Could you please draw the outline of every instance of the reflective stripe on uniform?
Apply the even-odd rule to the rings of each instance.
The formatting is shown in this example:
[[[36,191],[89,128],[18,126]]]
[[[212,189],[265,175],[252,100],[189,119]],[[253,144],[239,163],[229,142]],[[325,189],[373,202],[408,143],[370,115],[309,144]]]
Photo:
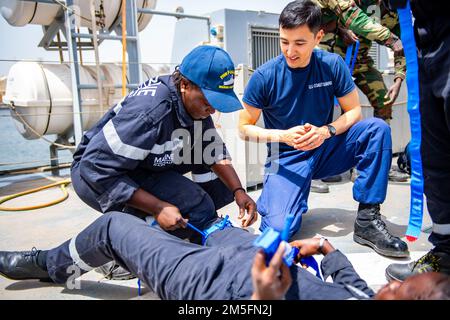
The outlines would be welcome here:
[[[93,267],[91,267],[80,258],[78,251],[77,252],[75,241],[76,243],[76,237],[73,237],[70,242],[69,245],[69,252],[72,259],[74,263],[75,264],[83,270],[85,271],[89,271],[93,269]]]
[[[218,178],[216,174],[213,172],[211,171],[206,173],[200,174],[193,174],[192,172],[192,180],[197,183],[205,183],[214,180]]]
[[[103,128],[103,133],[109,146],[115,154],[131,159],[136,160],[143,160],[147,157],[150,152],[151,151],[143,149],[134,146],[123,143],[118,135],[113,123],[110,119]]]
[[[450,235],[450,224],[441,224],[433,223],[432,231],[435,233],[442,235]]]
[[[155,144],[150,151],[153,154],[162,154],[168,151],[172,151],[175,150],[180,144],[182,147],[182,140],[178,139],[174,139],[166,142],[163,144]]]
[[[116,115],[119,113],[122,108],[121,102],[119,102],[113,109]]]

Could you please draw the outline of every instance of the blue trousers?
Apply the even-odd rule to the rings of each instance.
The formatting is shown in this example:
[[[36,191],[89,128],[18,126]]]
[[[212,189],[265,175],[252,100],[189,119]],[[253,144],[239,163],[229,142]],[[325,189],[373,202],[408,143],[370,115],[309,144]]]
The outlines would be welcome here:
[[[392,145],[390,127],[383,121],[377,118],[369,118],[355,124],[346,132],[326,140],[319,148],[306,152],[295,150],[280,153],[276,155],[271,155],[266,165],[266,171],[262,193],[257,202],[258,211],[262,217],[260,231],[270,226],[279,231],[283,229],[287,214],[293,214],[295,218],[290,228],[290,237],[300,229],[302,218],[302,214],[307,212],[308,208],[307,203],[312,179],[319,179],[343,173],[354,167],[358,170],[359,176],[356,180],[353,187],[353,197],[358,202],[368,204],[380,204],[385,200],[388,182],[388,173],[391,165],[392,153]]]

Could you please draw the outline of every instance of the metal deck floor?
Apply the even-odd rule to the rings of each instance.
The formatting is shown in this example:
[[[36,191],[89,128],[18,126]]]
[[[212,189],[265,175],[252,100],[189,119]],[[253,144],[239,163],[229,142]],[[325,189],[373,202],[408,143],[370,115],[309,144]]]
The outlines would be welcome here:
[[[346,254],[358,272],[375,291],[386,282],[384,272],[387,265],[400,259],[391,259],[380,256],[368,247],[359,245],[352,240],[354,220],[356,216],[357,203],[352,198],[352,183],[346,175],[343,182],[330,185],[330,193],[326,194],[311,193],[309,199],[309,212],[304,215],[301,229],[294,238],[305,238],[320,234],[328,238],[334,246]],[[29,250],[34,246],[40,249],[47,249],[58,245],[75,235],[100,215],[81,201],[70,186],[69,189],[70,197],[62,203],[51,207],[30,211],[8,212],[0,211],[0,250]],[[34,281],[13,281],[0,277],[0,299],[50,299],[158,299],[157,295],[143,286],[142,295],[138,297],[137,280],[120,281],[103,279],[101,274],[91,271],[81,277],[81,289],[70,290],[62,286]],[[409,216],[409,183],[389,183],[388,196],[382,207],[382,214],[389,228],[395,235],[404,236]],[[37,186],[51,183],[49,174],[37,174],[30,176],[0,177],[0,197]],[[56,188],[10,201],[7,206],[15,206],[40,203],[60,196],[61,191]],[[427,241],[428,234],[423,232],[416,242],[408,244],[412,259],[418,258],[431,248],[431,244]],[[233,203],[218,211],[223,215],[228,214],[233,221],[237,221],[238,207]],[[426,211],[424,217],[424,229],[432,223]],[[253,199],[257,199],[262,190],[249,192]],[[248,229],[258,233],[259,221]],[[400,262],[407,262],[411,259],[404,259]]]

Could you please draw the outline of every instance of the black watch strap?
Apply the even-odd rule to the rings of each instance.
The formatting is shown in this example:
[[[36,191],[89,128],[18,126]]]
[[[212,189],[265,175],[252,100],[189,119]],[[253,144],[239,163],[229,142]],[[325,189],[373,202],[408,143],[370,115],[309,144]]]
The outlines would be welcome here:
[[[336,134],[336,130],[334,126],[328,124],[327,127],[330,134],[330,137],[334,137]]]

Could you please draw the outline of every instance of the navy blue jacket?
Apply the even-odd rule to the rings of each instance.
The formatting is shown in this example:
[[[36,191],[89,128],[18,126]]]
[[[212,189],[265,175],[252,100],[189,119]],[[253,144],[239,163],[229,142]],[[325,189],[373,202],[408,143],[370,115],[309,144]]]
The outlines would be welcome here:
[[[86,132],[74,156],[74,163],[78,163],[80,170],[81,177],[98,196],[97,200],[103,213],[119,205],[125,204],[139,187],[138,183],[132,179],[132,173],[137,170],[151,173],[169,170],[179,164],[192,163],[194,151],[204,151],[209,144],[210,157],[206,160],[201,158],[202,164],[211,165],[229,156],[224,144],[214,127],[211,117],[195,122],[186,111],[178,92],[172,81],[171,76],[162,76],[149,80],[142,84],[106,113],[94,127]],[[208,130],[209,134],[205,141],[201,136]]]

